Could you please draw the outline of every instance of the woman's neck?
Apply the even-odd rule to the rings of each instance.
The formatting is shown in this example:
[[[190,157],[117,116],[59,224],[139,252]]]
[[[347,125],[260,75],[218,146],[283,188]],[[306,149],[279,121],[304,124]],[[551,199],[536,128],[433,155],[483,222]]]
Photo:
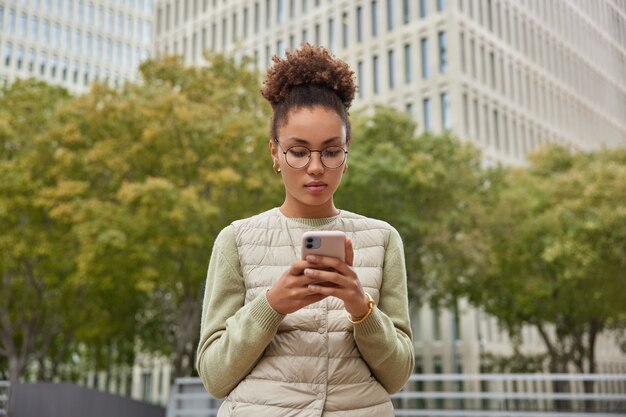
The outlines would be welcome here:
[[[305,206],[295,207],[285,202],[279,208],[280,212],[286,217],[293,218],[325,218],[337,216],[340,212],[332,203],[324,206]]]

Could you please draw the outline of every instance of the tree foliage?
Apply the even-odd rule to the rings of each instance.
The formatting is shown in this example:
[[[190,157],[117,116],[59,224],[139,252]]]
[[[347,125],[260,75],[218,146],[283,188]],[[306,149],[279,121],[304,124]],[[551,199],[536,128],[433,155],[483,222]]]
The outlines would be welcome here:
[[[483,270],[466,281],[458,280],[451,285],[455,290],[468,295],[471,301],[499,319],[514,334],[524,325],[534,325],[541,335],[548,351],[552,372],[565,372],[571,364],[581,372],[595,372],[595,339],[602,330],[622,324],[626,313],[622,292],[626,277],[626,150],[606,150],[593,153],[573,153],[562,147],[550,146],[530,156],[530,167],[507,170],[494,190],[491,199],[478,223],[489,242]]]

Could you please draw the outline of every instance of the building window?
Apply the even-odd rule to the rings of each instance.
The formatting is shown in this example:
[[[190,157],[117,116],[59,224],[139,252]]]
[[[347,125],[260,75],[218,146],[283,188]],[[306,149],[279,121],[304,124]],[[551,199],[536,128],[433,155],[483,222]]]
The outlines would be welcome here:
[[[372,32],[371,32],[373,37],[377,36],[378,32],[378,19],[377,6],[377,2],[378,1],[374,0],[371,3],[371,18]]]
[[[389,89],[394,89],[395,87],[395,54],[393,49],[388,50],[388,85]]]
[[[16,14],[15,10],[10,10],[8,16],[7,29],[7,33],[11,34],[14,32],[15,28],[15,24]]]
[[[335,29],[334,20],[333,18],[329,18],[328,23],[328,46],[330,51],[334,53],[336,49],[335,36]]]
[[[279,57],[284,58],[285,54],[284,56],[285,52],[284,43],[282,39],[279,39],[276,44],[276,53]]]
[[[308,41],[308,31],[307,29],[303,29],[302,32],[302,36],[301,34],[302,39],[302,43],[307,43]]]
[[[423,101],[423,117],[424,131],[428,132],[429,131],[431,130],[431,106],[430,99],[428,98],[424,98]]]
[[[321,44],[321,31],[320,24],[315,24],[314,31],[315,29],[315,35],[314,33],[315,39],[315,45],[320,46]]]
[[[0,6],[0,33],[3,29],[4,13],[4,8],[1,4]]]
[[[414,118],[414,115],[413,104],[409,102],[405,104],[405,114],[412,119]]]
[[[379,92],[379,60],[377,55],[374,55],[372,60],[373,82],[373,90],[374,94],[378,94]]]
[[[356,10],[356,14],[357,34],[357,42],[360,42],[359,43],[363,41],[363,24],[362,7],[358,6]]]
[[[445,6],[445,0],[437,0],[436,2],[437,6],[437,10],[438,12],[442,12],[444,10]]]
[[[34,49],[30,49],[29,51],[28,58],[28,70],[31,74],[34,70],[35,64],[35,53]]]
[[[277,23],[279,24],[283,24],[285,15],[284,14],[284,4],[283,0],[277,0]]]
[[[346,12],[345,11],[342,15],[342,45],[344,49],[348,48],[349,42],[349,34],[348,17]]]
[[[422,18],[426,17],[427,11],[427,0],[419,0],[420,13],[420,17]]]
[[[465,41],[465,37],[463,32],[460,32],[459,39],[459,43],[460,43],[459,47],[460,51],[461,71],[462,73],[466,73],[466,54]]]
[[[395,0],[387,0],[386,4],[387,12],[387,29],[388,31],[392,31],[394,27],[394,21],[393,4]]]
[[[38,18],[34,16],[31,19],[30,32],[30,36],[32,40],[36,40],[38,35]],[[0,21],[2,18],[1,13],[0,15]],[[0,30],[1,28],[1,22],[0,24]]]
[[[442,341],[441,324],[441,311],[439,307],[435,305],[431,305],[432,317],[432,321],[433,341]],[[435,373],[441,373],[443,369],[435,369]],[[435,362],[435,368],[437,365]]]
[[[442,128],[445,130],[450,130],[451,126],[450,116],[449,101],[449,96],[447,92],[442,92],[440,97],[441,101],[441,106]]]
[[[405,83],[407,84],[411,83],[412,79],[411,52],[411,44],[405,44],[404,47],[404,75]]]
[[[22,38],[26,37],[26,20],[27,18],[25,14],[21,14],[19,18],[18,25],[18,36]]]
[[[265,12],[266,22],[266,29],[269,29],[271,25],[271,0],[266,0]]]
[[[57,58],[56,56],[52,56],[51,58],[50,69],[50,75],[52,79],[55,79],[56,77],[57,62]]]
[[[260,13],[259,10],[259,4],[258,2],[254,4],[254,32],[255,34],[259,32]]]
[[[363,98],[364,96],[364,90],[363,88],[365,84],[364,80],[363,62],[358,60],[357,66],[358,89],[358,94],[359,98]]]
[[[152,374],[149,370],[148,372],[144,372],[142,375],[142,399],[145,401],[151,401],[152,397]]]
[[[447,66],[447,53],[446,38],[446,34],[443,30],[438,33],[439,49],[439,68],[441,73],[445,73]]]
[[[429,75],[428,51],[428,39],[426,38],[422,38],[421,41],[421,66],[422,78],[424,79],[428,79]]]
[[[43,76],[45,75],[46,69],[46,61],[47,57],[45,53],[41,53],[40,56],[40,65],[39,63],[40,71],[40,75]]]
[[[403,14],[402,12],[403,20],[403,24],[408,24],[410,20],[410,5],[409,0],[403,0]]]

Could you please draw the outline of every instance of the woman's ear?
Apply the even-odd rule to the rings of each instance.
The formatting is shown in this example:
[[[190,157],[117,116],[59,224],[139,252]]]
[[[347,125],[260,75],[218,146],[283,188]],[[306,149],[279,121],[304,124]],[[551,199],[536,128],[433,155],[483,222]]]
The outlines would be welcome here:
[[[269,143],[269,147],[272,159],[274,160],[272,161],[277,161],[278,158],[277,153],[278,152],[276,144],[274,140],[270,138]]]

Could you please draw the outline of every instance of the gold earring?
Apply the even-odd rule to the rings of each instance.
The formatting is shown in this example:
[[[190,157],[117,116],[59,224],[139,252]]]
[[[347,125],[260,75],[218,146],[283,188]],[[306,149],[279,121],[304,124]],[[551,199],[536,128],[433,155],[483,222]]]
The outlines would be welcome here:
[[[346,173],[348,171],[348,167],[347,162],[344,166],[343,173]]]
[[[281,172],[281,169],[279,165],[277,160],[274,160],[273,166],[272,168],[275,173],[278,174]]]

